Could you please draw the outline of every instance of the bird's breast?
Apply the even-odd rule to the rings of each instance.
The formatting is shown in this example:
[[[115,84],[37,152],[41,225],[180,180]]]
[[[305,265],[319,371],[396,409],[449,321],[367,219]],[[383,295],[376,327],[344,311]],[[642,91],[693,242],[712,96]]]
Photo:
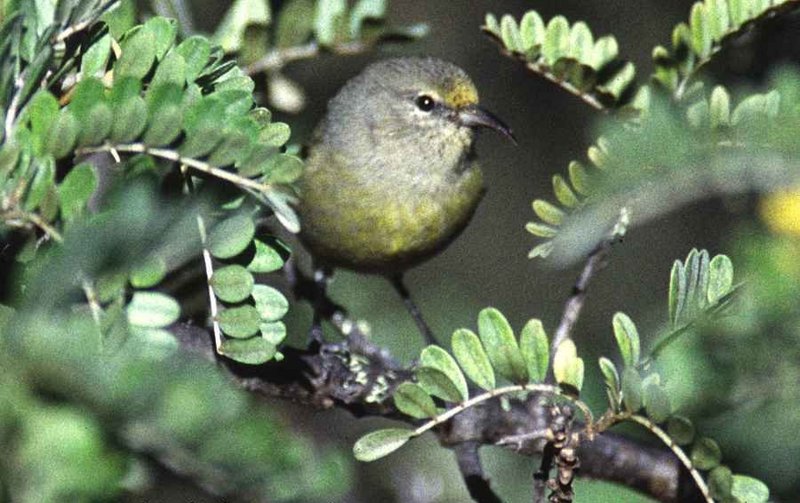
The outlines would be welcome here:
[[[465,159],[445,170],[432,170],[423,166],[411,166],[415,161],[407,158],[407,164],[399,168],[386,165],[350,166],[339,156],[323,150],[312,153],[301,181],[301,198],[300,211],[302,222],[301,237],[316,258],[323,263],[369,272],[388,273],[406,269],[436,254],[454,239],[468,223],[484,192],[481,170],[474,161]]]

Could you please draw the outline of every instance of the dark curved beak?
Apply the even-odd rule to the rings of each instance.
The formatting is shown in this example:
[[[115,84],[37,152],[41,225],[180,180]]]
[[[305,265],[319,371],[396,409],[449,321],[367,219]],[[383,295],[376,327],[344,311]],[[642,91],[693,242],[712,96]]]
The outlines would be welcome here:
[[[459,123],[465,126],[474,128],[479,127],[484,127],[492,129],[498,132],[510,140],[516,145],[517,141],[511,129],[496,116],[492,113],[476,105],[470,105],[460,109],[457,113]]]

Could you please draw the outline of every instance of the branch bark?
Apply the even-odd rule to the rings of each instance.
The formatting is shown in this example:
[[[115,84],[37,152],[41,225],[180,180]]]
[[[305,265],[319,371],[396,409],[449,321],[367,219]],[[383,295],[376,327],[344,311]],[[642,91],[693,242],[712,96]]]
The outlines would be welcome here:
[[[238,385],[255,395],[286,399],[315,408],[341,408],[358,417],[379,416],[411,423],[411,419],[397,411],[391,400],[382,400],[390,395],[396,386],[410,377],[410,371],[395,367],[391,358],[383,358],[387,352],[369,348],[373,355],[383,355],[376,359],[350,352],[343,346],[341,351],[317,352],[301,349],[283,348],[284,360],[257,366],[239,364],[214,354],[211,332],[196,326],[182,324],[171,327],[184,349],[201,357],[219,361]],[[654,448],[610,432],[604,432],[591,441],[584,439],[577,451],[581,464],[580,475],[619,483],[638,490],[662,502],[690,501],[696,491],[691,481],[684,475],[677,459],[666,449]],[[503,445],[525,456],[541,456],[546,443],[543,436],[531,436],[529,432],[546,431],[552,418],[542,397],[532,395],[524,400],[511,400],[507,409],[496,398],[466,410],[435,430],[441,443],[447,447],[460,450],[482,445]],[[465,477],[479,474],[474,460],[467,457],[460,461],[466,467]],[[508,442],[508,438],[522,438],[526,441]],[[485,483],[473,478],[471,483],[481,486]]]

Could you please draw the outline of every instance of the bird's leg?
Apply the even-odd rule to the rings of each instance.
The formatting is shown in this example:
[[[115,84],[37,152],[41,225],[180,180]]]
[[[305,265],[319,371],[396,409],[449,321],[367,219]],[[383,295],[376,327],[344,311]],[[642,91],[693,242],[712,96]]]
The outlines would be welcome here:
[[[412,299],[409,291],[404,283],[402,274],[398,274],[390,277],[390,282],[402,299],[406,308],[414,320],[424,339],[427,344],[435,344],[437,343],[432,331],[424,319],[420,310]]]
[[[332,273],[330,269],[324,267],[314,268],[313,278],[315,287],[313,295],[312,304],[313,312],[312,325],[309,332],[309,341],[310,345],[322,346],[324,343],[322,325],[322,304],[325,298],[327,285]]]

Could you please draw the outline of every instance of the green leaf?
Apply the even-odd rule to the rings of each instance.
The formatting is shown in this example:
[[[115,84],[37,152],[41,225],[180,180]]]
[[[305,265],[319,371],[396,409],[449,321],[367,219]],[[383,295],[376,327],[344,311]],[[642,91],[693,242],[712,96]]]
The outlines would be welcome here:
[[[541,382],[545,379],[549,362],[549,342],[541,321],[537,319],[531,319],[526,324],[521,331],[520,340],[520,350],[527,367],[530,382]]]
[[[164,327],[173,323],[180,317],[180,307],[176,300],[169,296],[158,292],[151,292],[139,291],[134,293],[126,309],[128,321],[131,325],[135,325],[143,327],[156,328]]]
[[[44,151],[48,152],[56,159],[60,159],[65,157],[71,153],[77,139],[78,133],[78,122],[72,112],[68,109],[64,107],[60,112],[52,124],[48,135],[43,147]]]
[[[409,429],[392,428],[374,431],[360,438],[355,444],[353,448],[353,452],[356,459],[360,461],[367,462],[373,461],[382,458],[400,448],[410,439],[414,436],[414,431]]]
[[[254,288],[254,279],[252,274],[240,265],[234,264],[215,270],[209,282],[214,291],[215,295],[222,301],[231,303],[240,302],[249,297]]]
[[[416,370],[416,376],[420,385],[428,394],[439,397],[448,402],[459,403],[462,401],[462,391],[447,374],[433,367],[421,367]]]
[[[277,184],[288,184],[293,182],[298,179],[303,170],[303,163],[301,159],[295,156],[287,154],[279,154],[268,158],[262,166],[262,169],[265,176],[264,183]]]
[[[691,454],[691,460],[693,465],[700,470],[710,470],[719,465],[722,455],[718,444],[712,439],[705,437],[697,440],[692,447]]]
[[[508,322],[501,312],[494,308],[485,308],[478,314],[478,329],[480,337],[490,361],[495,370],[503,377],[513,382],[520,383],[527,382],[528,378],[526,365],[523,359],[511,328]]]
[[[35,148],[38,152],[42,152],[48,140],[48,136],[51,126],[58,116],[59,112],[59,104],[55,97],[47,91],[39,91],[33,97],[27,107],[27,113],[29,115]]]
[[[289,232],[296,233],[300,231],[300,225],[299,218],[296,212],[289,203],[293,199],[291,196],[279,190],[271,190],[266,194],[267,202],[279,221]]]
[[[564,218],[565,214],[563,211],[547,201],[537,199],[533,201],[532,206],[534,211],[541,220],[546,223],[557,226],[561,224]]]
[[[183,94],[181,86],[173,84],[166,84],[148,89],[146,99],[148,110],[148,126],[142,139],[144,143],[150,146],[162,146],[167,145],[176,139],[181,133],[183,111],[182,102]]]
[[[154,34],[150,31],[138,27],[128,33],[121,43],[121,55],[114,65],[114,72],[115,78],[120,78],[128,76],[141,80],[148,73],[154,62],[156,57],[156,42]]]
[[[667,433],[677,445],[688,445],[694,440],[695,432],[694,426],[690,420],[682,416],[675,415],[670,417],[667,423]]]
[[[268,244],[258,239],[254,239],[255,253],[251,261],[247,266],[247,269],[255,273],[267,273],[276,271],[281,269],[285,263],[284,256],[275,248],[281,245],[275,240],[270,240],[272,244]]]
[[[545,26],[541,17],[536,11],[532,10],[525,13],[520,22],[520,35],[522,39],[522,49],[526,52],[536,45],[541,45],[544,39],[545,33]]]
[[[259,329],[261,333],[261,337],[276,346],[284,340],[287,334],[285,323],[278,321],[276,322],[266,322],[260,324]]]
[[[500,23],[500,35],[503,42],[507,49],[513,52],[522,52],[524,45],[519,29],[515,20],[511,15],[507,14],[502,17]]]
[[[210,253],[215,257],[222,259],[232,258],[245,250],[253,239],[255,231],[255,227],[251,216],[240,214],[222,221],[213,227],[208,237],[207,246]]]
[[[268,0],[235,0],[219,24],[213,38],[214,42],[220,45],[226,53],[239,51],[243,46],[245,38],[245,31],[247,27],[252,25],[267,26],[271,23],[271,14]]]
[[[275,355],[277,351],[276,346],[263,338],[258,336],[242,339],[227,339],[222,342],[219,352],[229,358],[238,362],[246,364],[255,365],[262,364],[272,359]]]
[[[716,500],[724,501],[730,498],[733,484],[733,475],[730,469],[727,466],[721,465],[713,469],[708,476],[708,483],[710,495]]]
[[[279,12],[276,26],[275,45],[280,48],[288,47],[302,44],[308,41],[314,29],[315,7],[313,0],[289,0]]]
[[[324,46],[330,46],[340,39],[342,30],[346,16],[347,4],[346,0],[318,0],[314,25],[316,37],[320,44]]]
[[[276,123],[271,123],[262,129],[259,133],[258,141],[263,144],[277,148],[282,146],[289,140],[291,132],[290,128],[287,124],[280,122],[274,122]]]
[[[616,312],[612,320],[614,334],[624,363],[626,367],[631,367],[635,366],[639,363],[640,355],[640,343],[638,331],[632,320],[625,314],[621,312]]]
[[[725,296],[730,292],[733,285],[733,278],[734,274],[733,265],[730,259],[724,255],[717,255],[709,262],[709,279],[707,287],[707,300],[710,305],[715,305]]]
[[[557,229],[554,228],[547,225],[536,222],[528,222],[525,227],[527,231],[536,236],[544,238],[554,238],[557,234]]]
[[[554,193],[559,203],[568,208],[574,208],[580,204],[580,200],[561,175],[554,175],[552,181],[554,189]],[[572,177],[573,164],[577,164],[573,161],[570,165],[570,173]]]
[[[182,88],[186,80],[186,63],[183,57],[174,49],[169,51],[164,59],[158,65],[150,85],[156,87],[167,84],[171,84],[176,85]]]
[[[258,284],[252,287],[252,295],[255,301],[256,308],[262,320],[269,321],[276,321],[282,318],[288,312],[289,306],[288,301],[284,295],[276,289],[270,286],[261,284]]]
[[[709,102],[710,126],[715,129],[722,127],[730,126],[730,98],[724,87],[720,86],[716,86],[712,92]]]
[[[702,57],[708,56],[710,52],[712,40],[710,31],[708,26],[708,22],[705,5],[701,2],[698,2],[693,5],[690,16],[691,44],[695,53]]]
[[[686,300],[685,295],[686,281],[684,272],[685,272],[683,264],[677,259],[673,264],[670,275],[669,296],[668,302],[669,306],[669,317],[672,325],[675,326],[678,324],[678,319],[679,315],[682,310]]]
[[[418,365],[422,368],[432,368],[441,372],[449,378],[457,390],[460,398],[458,401],[464,401],[468,399],[468,389],[466,381],[461,370],[456,362],[450,354],[439,346],[431,345],[423,349]]]
[[[669,397],[664,389],[659,385],[651,383],[644,387],[642,398],[644,406],[648,416],[656,423],[661,423],[667,420],[671,412],[671,407]]]
[[[105,71],[111,52],[111,34],[106,34],[98,40],[90,47],[86,51],[81,59],[81,72],[83,77],[101,77]]]
[[[132,269],[130,275],[130,283],[135,288],[149,288],[154,286],[161,282],[167,273],[167,264],[163,258],[154,256],[149,258],[145,261]]]
[[[173,19],[157,16],[151,18],[144,23],[143,29],[153,34],[155,49],[155,57],[159,60],[163,59],[165,55],[174,43],[177,33],[177,21]]]
[[[565,17],[558,15],[551,19],[547,26],[542,48],[542,54],[549,65],[553,65],[557,60],[565,56],[569,46],[569,32],[570,34],[569,23]]]
[[[92,165],[86,163],[82,163],[70,170],[59,187],[58,191],[60,204],[62,215],[66,221],[73,220],[76,216],[80,215],[97,187],[98,181]]]
[[[642,407],[642,381],[641,377],[634,367],[627,366],[623,371],[622,376],[621,386],[623,402],[627,410],[633,413],[638,412]]]
[[[393,397],[396,408],[405,414],[418,419],[423,419],[435,416],[437,413],[437,409],[432,399],[424,389],[415,383],[409,382],[403,382],[395,389]]]
[[[358,0],[351,10],[350,17],[349,33],[351,39],[358,39],[362,34],[362,25],[369,20],[379,20],[384,18],[387,5],[387,0]]]
[[[584,364],[582,359],[577,356],[577,349],[572,339],[565,339],[559,346],[556,351],[553,362],[553,370],[556,381],[561,385],[565,384],[580,392],[583,383],[584,375]]]
[[[218,319],[220,327],[225,334],[238,339],[242,339],[250,337],[259,332],[261,321],[259,314],[255,307],[248,305],[225,308],[218,315]]]
[[[192,82],[196,79],[208,62],[211,52],[211,46],[208,40],[204,37],[195,35],[183,40],[174,50],[183,57],[185,64],[185,77],[188,82]]]
[[[734,475],[733,480],[731,494],[741,502],[752,503],[766,503],[769,499],[769,489],[764,483],[757,479],[742,475]]]
[[[495,377],[493,369],[479,338],[475,333],[467,329],[458,329],[453,333],[451,341],[453,353],[458,362],[466,375],[481,388],[487,390],[492,390],[495,386]]]
[[[28,211],[33,211],[41,204],[50,188],[55,184],[55,168],[53,159],[49,158],[45,158],[34,162],[35,172],[25,199],[24,208]]]
[[[79,82],[76,87],[69,108],[79,123],[78,144],[83,146],[100,144],[110,132],[113,117],[105,96],[105,89],[102,82],[95,78],[88,78]]]
[[[599,357],[599,365],[603,375],[609,402],[613,410],[617,410],[620,404],[620,378],[616,367],[610,359],[603,357]]]

